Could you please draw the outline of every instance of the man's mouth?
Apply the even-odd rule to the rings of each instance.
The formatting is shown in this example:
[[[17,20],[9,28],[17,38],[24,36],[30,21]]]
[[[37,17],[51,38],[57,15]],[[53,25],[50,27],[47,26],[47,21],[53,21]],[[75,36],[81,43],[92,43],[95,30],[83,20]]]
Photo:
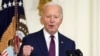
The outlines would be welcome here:
[[[50,27],[54,27],[54,25],[49,25]]]

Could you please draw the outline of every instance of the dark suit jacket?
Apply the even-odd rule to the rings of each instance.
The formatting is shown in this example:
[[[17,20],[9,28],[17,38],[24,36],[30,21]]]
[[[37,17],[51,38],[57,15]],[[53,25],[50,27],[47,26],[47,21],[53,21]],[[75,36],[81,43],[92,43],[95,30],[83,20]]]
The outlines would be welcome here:
[[[34,47],[34,49],[31,54],[31,56],[49,56],[48,50],[46,44],[45,37],[44,39],[43,29],[38,32],[30,34],[23,39],[22,44],[22,45],[18,54],[18,56],[22,56],[22,49],[24,45],[30,45]],[[73,41],[70,39],[59,33],[58,32],[59,44],[59,56],[67,56],[66,53],[66,51],[69,51],[73,53],[74,54],[75,49],[75,45],[74,41]],[[74,55],[73,54],[73,56],[74,56]]]

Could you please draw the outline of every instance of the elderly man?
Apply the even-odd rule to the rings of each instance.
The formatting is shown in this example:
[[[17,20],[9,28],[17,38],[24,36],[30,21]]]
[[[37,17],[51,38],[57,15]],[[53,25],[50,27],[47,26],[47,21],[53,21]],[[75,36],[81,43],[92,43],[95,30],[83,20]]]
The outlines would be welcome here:
[[[43,29],[40,30],[40,31],[30,34],[23,39],[22,45],[19,52],[18,56],[67,56],[67,52],[70,53],[70,51],[73,55],[74,56],[75,46],[75,45],[74,41],[61,34],[58,30],[58,29],[62,22],[63,18],[63,14],[62,7],[59,5],[55,3],[51,2],[47,3],[43,6],[43,7],[41,11],[41,20],[44,26]]]

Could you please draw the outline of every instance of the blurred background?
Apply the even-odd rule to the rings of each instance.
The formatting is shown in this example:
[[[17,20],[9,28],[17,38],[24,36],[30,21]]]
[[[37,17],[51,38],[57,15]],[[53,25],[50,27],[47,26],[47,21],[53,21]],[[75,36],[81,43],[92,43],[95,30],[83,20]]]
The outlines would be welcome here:
[[[100,56],[100,0],[23,0],[23,5],[26,19],[26,23],[25,23],[28,29],[28,34],[35,32],[39,30],[43,27],[41,23],[40,22],[39,9],[41,9],[41,6],[45,3],[49,1],[55,2],[61,5],[63,9],[63,22],[60,27],[59,30],[62,33],[66,36],[74,40],[76,44],[76,48],[81,50],[82,51],[84,56]]]

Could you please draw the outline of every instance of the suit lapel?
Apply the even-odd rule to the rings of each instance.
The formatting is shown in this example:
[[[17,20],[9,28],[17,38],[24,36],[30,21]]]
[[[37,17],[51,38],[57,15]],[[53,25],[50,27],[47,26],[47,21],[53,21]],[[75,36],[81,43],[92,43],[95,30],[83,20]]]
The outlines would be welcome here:
[[[65,56],[66,55],[64,49],[65,51],[65,46],[64,41],[60,33],[58,33],[59,37],[58,35],[59,41],[59,56]]]
[[[40,56],[48,56],[48,54],[49,56],[47,47],[46,43],[43,32],[43,29],[39,32],[38,39],[39,37],[38,42],[42,55]]]
[[[40,39],[37,40],[40,48],[41,50],[42,55],[40,56],[49,56],[49,54],[46,43],[43,32],[43,29],[39,32],[38,37]],[[64,40],[61,34],[59,33],[58,32],[59,44],[59,56],[66,56],[65,51],[64,52],[65,48]]]

